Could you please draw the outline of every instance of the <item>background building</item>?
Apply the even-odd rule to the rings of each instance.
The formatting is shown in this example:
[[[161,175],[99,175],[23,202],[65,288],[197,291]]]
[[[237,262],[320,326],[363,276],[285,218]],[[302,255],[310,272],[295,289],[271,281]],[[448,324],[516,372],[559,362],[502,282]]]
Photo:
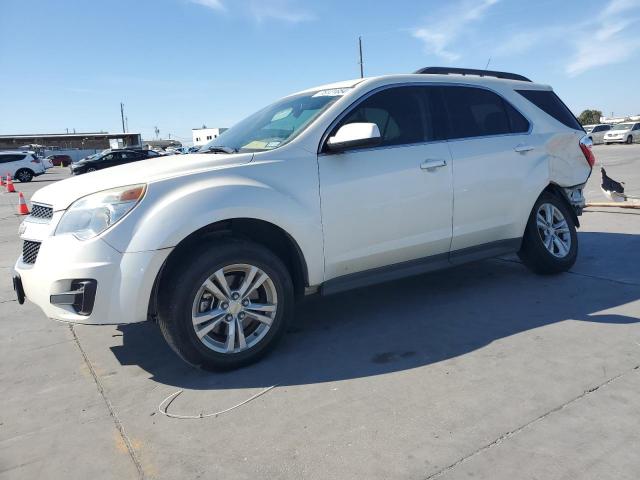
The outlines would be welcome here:
[[[201,146],[218,137],[222,133],[228,129],[226,128],[210,128],[204,127],[200,128],[192,129],[192,134],[193,142],[194,146]]]
[[[89,133],[59,134],[32,134],[10,135],[0,135],[0,149],[23,149],[22,147],[37,145],[50,149],[95,149],[99,150],[113,148],[142,147],[141,135],[138,133],[129,133],[111,134],[104,132],[91,132]]]
[[[141,134],[137,133],[126,133],[112,134],[104,132],[89,132],[87,133],[57,134],[32,134],[10,135],[0,135],[0,150],[27,150],[36,152],[39,156],[46,156],[52,154],[65,154],[70,156],[73,161],[106,149],[115,148],[142,148]]]

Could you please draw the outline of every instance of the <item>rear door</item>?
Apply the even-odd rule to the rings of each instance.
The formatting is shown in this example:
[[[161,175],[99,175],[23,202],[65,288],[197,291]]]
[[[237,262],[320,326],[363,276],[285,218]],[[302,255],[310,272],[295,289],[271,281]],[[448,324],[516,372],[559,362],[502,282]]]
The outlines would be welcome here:
[[[392,86],[366,96],[359,103],[348,109],[329,135],[333,135],[342,125],[358,122],[377,123],[382,136],[381,144],[375,147],[356,148],[339,153],[321,153],[318,158],[324,239],[326,279],[430,256],[447,258],[451,238],[452,192],[451,158],[444,136],[439,130],[440,124],[432,120],[430,89],[420,86]]]
[[[453,218],[452,259],[456,258],[454,252],[496,242],[521,237],[520,227],[523,221],[522,195],[528,184],[527,177],[544,158],[543,153],[536,148],[529,135],[530,127],[529,121],[509,103],[496,93],[486,88],[450,85],[442,88],[442,93],[450,119],[449,144],[453,161],[454,206]]]

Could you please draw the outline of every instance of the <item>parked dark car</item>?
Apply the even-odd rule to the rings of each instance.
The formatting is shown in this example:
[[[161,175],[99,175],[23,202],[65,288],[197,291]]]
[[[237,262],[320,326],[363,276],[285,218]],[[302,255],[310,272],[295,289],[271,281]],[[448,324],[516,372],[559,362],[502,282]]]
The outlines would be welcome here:
[[[121,150],[112,150],[99,154],[90,156],[75,163],[70,165],[72,175],[77,175],[114,166],[133,162],[159,156],[156,152],[149,150],[143,150],[123,149]]]
[[[72,162],[72,158],[68,155],[59,154],[59,155],[53,154],[55,155],[50,155],[45,158],[49,160],[50,160],[52,165],[55,166],[61,166],[65,167],[69,166]]]

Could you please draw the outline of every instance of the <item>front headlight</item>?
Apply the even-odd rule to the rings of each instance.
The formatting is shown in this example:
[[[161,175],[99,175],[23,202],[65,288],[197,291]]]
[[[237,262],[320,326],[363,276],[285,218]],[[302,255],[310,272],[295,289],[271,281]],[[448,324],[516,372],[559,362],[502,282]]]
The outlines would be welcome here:
[[[55,231],[55,235],[71,233],[80,240],[85,240],[95,237],[116,223],[135,207],[142,198],[146,188],[146,184],[142,184],[115,188],[95,193],[79,199],[72,204],[63,215]]]

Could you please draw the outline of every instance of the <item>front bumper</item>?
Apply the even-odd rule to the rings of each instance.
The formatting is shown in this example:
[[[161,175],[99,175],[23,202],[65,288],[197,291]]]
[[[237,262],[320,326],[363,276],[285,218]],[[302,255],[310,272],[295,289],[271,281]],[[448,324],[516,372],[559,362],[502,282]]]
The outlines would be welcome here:
[[[608,137],[604,137],[603,142],[606,143],[622,143],[626,142],[627,136],[622,136],[618,137],[612,137],[614,138]]]
[[[40,307],[49,318],[67,322],[87,324],[119,324],[146,321],[149,302],[155,279],[171,249],[126,253],[120,253],[100,238],[81,242],[71,235],[49,236],[39,240],[30,235],[29,222],[22,239],[42,241],[34,264],[25,263],[22,256],[17,260],[14,269],[21,282],[26,298]],[[71,292],[78,292],[80,284],[89,280],[95,281],[94,301],[88,314],[72,302],[60,301]],[[39,228],[31,228],[31,234]]]

